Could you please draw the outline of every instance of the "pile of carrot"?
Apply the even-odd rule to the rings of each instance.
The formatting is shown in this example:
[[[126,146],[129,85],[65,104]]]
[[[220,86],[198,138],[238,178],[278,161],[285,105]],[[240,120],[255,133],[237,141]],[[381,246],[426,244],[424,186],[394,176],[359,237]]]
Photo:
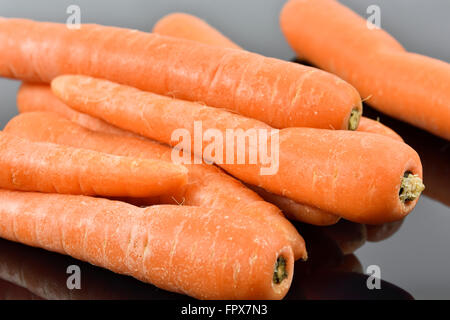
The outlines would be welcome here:
[[[288,42],[298,55],[319,67],[335,74],[352,84],[370,105],[382,112],[428,131],[450,141],[450,64],[436,59],[408,52],[391,35],[379,28],[368,28],[366,20],[335,0],[290,0],[285,5],[280,16],[281,29]]]
[[[287,293],[292,282],[295,260],[307,260],[307,244],[289,219],[319,226],[331,226],[343,218],[357,223],[378,224],[400,221],[413,210],[423,189],[421,160],[418,155],[396,132],[377,121],[362,116],[362,96],[376,107],[447,138],[445,87],[448,83],[427,87],[431,94],[427,110],[421,113],[417,105],[426,101],[414,87],[420,85],[419,77],[411,77],[412,90],[396,94],[407,87],[405,68],[411,63],[421,64],[423,72],[432,72],[441,62],[413,57],[397,68],[390,66],[393,82],[382,82],[370,77],[358,67],[368,59],[396,60],[409,55],[385,32],[365,33],[356,17],[332,0],[300,1],[292,0],[286,4],[281,17],[282,29],[291,45],[304,57],[332,73],[248,52],[199,18],[179,13],[166,16],[154,26],[153,33],[96,25],[84,25],[78,30],[71,30],[60,24],[0,18],[0,75],[24,81],[17,95],[18,115],[9,121],[0,136],[0,237],[73,257],[152,284],[160,288],[202,299],[282,299]],[[224,137],[231,130],[270,132],[260,140],[277,152],[277,169],[265,175],[267,164],[262,161],[250,162],[255,145],[244,138],[244,162],[236,161],[241,147],[227,141],[212,153],[207,144],[196,145],[196,123],[201,121],[202,129]],[[182,128],[189,138],[181,143],[173,134]],[[328,42],[322,38],[331,31],[343,33]],[[320,24],[332,13],[336,15],[320,32]],[[352,242],[341,251],[352,252],[360,243]],[[175,164],[174,153],[186,162]],[[310,23],[311,28],[301,28],[298,23]],[[377,48],[363,45],[374,40]],[[322,229],[334,238],[333,229]],[[219,154],[234,162],[220,161]],[[444,70],[438,79],[449,76]],[[353,42],[349,34],[359,34]],[[395,89],[388,87],[401,80]]]

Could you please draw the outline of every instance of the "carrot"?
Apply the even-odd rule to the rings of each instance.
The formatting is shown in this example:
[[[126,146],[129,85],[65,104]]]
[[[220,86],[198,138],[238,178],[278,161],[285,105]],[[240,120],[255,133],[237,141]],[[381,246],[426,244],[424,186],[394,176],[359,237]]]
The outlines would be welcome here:
[[[154,26],[152,32],[162,35],[191,40],[206,44],[225,48],[238,49],[242,49],[242,48],[204,21],[201,19],[192,15],[184,13],[172,13],[160,19]]]
[[[38,111],[45,111],[54,112],[64,117],[85,127],[89,127],[93,130],[108,133],[136,136],[130,132],[117,128],[103,121],[78,112],[70,108],[58,99],[51,91],[50,87],[46,84],[30,83],[23,83],[20,87],[17,94],[17,106],[20,113]]]
[[[314,225],[321,226],[327,226],[336,224],[340,220],[339,216],[329,213],[314,207],[302,204],[288,198],[275,194],[268,192],[262,188],[254,186],[248,185],[249,188],[253,190],[257,193],[266,201],[274,204],[282,210],[289,219],[295,220]]]
[[[209,46],[191,41],[125,29],[95,25],[84,25],[78,30],[71,30],[62,24],[33,22],[29,20],[1,18],[0,23],[0,75],[32,82],[50,82],[54,77],[64,74],[83,74],[115,81],[145,90],[182,99],[201,102],[214,107],[226,108],[270,124],[276,128],[299,126],[356,130],[362,110],[361,98],[354,88],[337,77],[317,69],[243,51]]]
[[[400,135],[388,127],[382,124],[381,122],[364,117],[361,117],[360,122],[358,129],[358,131],[364,132],[368,132],[376,134],[380,134],[391,138],[403,142],[403,140]]]
[[[370,30],[367,26],[367,21],[334,0],[293,0],[286,3],[281,13],[281,26],[286,39],[294,50],[318,67],[336,74],[355,86],[363,97],[370,97],[369,102],[372,106],[380,111],[419,127],[448,140],[450,139],[450,64],[439,60],[408,52],[393,38],[381,29]]]
[[[158,34],[196,41],[206,44],[228,48],[237,49],[242,49],[204,21],[195,16],[183,13],[173,13],[162,18],[154,25],[153,32]],[[399,135],[389,128],[377,121],[377,122],[365,117],[361,117],[357,131],[377,133],[385,135],[403,141]],[[323,213],[323,219],[327,214],[328,213]],[[315,209],[306,209],[310,211]],[[321,215],[318,211],[317,214]]]
[[[185,164],[188,171],[188,181],[183,193],[179,192],[163,196],[158,199],[143,199],[141,205],[153,203],[173,203],[210,208],[232,212],[238,212],[252,220],[260,220],[267,224],[270,228],[276,230],[291,243],[295,258],[301,258],[306,259],[306,250],[304,241],[292,224],[287,221],[276,207],[264,201],[256,194],[215,166],[204,164]],[[110,134],[96,132],[86,129],[55,114],[46,112],[33,112],[18,115],[8,123],[3,131],[29,140],[55,143],[74,147],[78,147],[123,156],[170,161],[172,149],[154,141],[125,136],[114,136]]]
[[[425,195],[450,207],[450,165],[450,153],[449,142],[445,140],[428,134],[420,130],[411,130],[411,127],[404,125],[402,129],[408,138],[407,143],[416,150],[420,155],[422,160],[424,172],[424,178],[427,184]]]
[[[338,130],[325,130],[306,128],[287,128],[279,131],[279,143],[274,142],[279,152],[279,166],[269,174],[261,174],[262,170],[268,167],[261,162],[253,164],[246,163],[242,164],[236,163],[237,145],[224,146],[222,153],[226,156],[226,149],[233,148],[234,163],[216,163],[241,181],[261,187],[273,193],[285,196],[295,201],[319,208],[356,222],[379,223],[400,219],[413,209],[423,188],[421,163],[417,153],[406,144],[384,136],[367,133]],[[225,138],[228,129],[255,130],[267,130],[269,134],[273,134],[270,127],[261,122],[222,110],[141,91],[137,89],[103,80],[82,76],[68,76],[59,76],[52,81],[52,90],[61,100],[78,111],[97,117],[123,129],[129,130],[152,139],[179,147],[187,148],[203,155],[210,161],[215,160],[202,152],[208,147],[203,144],[201,150],[196,149],[193,140],[203,137],[195,137],[195,121],[201,121],[203,130],[213,129]],[[181,142],[172,140],[173,131],[183,128],[191,135]],[[245,144],[238,151],[245,150],[245,159],[249,159],[252,147],[246,138]],[[271,139],[259,139],[268,145],[268,151],[272,148]]]
[[[161,205],[143,209],[121,202],[82,196],[18,192],[1,190],[0,195],[0,237],[32,246],[68,255],[115,272],[132,276],[142,281],[151,283],[162,289],[185,294],[199,299],[280,299],[287,293],[292,279],[293,255],[291,247],[275,233],[256,221],[251,221],[233,212],[219,211],[196,207]]]
[[[232,178],[216,169],[203,169],[204,165],[191,165],[192,176],[188,179],[193,183],[188,183],[186,194],[182,197],[167,196],[155,199],[119,199],[139,206],[144,205],[166,203],[175,201],[179,203],[217,208],[228,208],[230,204],[249,203],[259,202],[260,198],[255,199],[255,195],[239,184]],[[139,136],[111,125],[101,120],[71,109],[55,96],[48,85],[36,84],[23,84],[19,91],[17,101],[19,112],[52,111],[84,127],[97,132]],[[69,123],[55,119],[46,121],[56,117],[42,114],[34,116],[14,119],[5,129],[25,138],[35,140],[37,136],[43,141],[65,144],[81,148],[87,148],[86,139],[80,140],[78,136],[87,136],[85,132],[78,132]],[[338,221],[339,217],[309,206],[299,204],[287,198],[269,193],[260,188],[248,186],[260,195],[264,200],[277,206],[291,219],[315,225],[331,225]],[[136,152],[123,154],[119,154],[115,151],[120,150],[129,145],[131,141],[125,141],[119,144],[116,139],[107,143],[112,148],[93,148],[98,151],[128,156],[141,156],[140,148],[147,149],[143,147],[136,147]],[[164,160],[170,160],[170,149],[150,142],[151,146],[146,148],[151,150],[148,156],[156,155],[160,158],[165,153]],[[298,258],[303,246],[294,245],[294,255]],[[217,176],[216,180],[205,181],[204,176]],[[38,129],[36,125],[39,122],[45,122]],[[58,122],[62,122],[60,126],[54,127]],[[52,131],[57,131],[58,135],[54,135]],[[298,242],[295,236],[293,242]],[[61,137],[67,137],[67,141]],[[259,208],[260,212],[265,210]],[[44,135],[44,131],[49,133]],[[190,165],[186,165],[189,170]]]
[[[164,17],[157,22],[153,29],[154,33],[197,41],[205,44],[231,48],[240,49],[240,47],[235,44],[222,34],[204,21],[192,15],[181,13],[174,13]],[[298,203],[290,199],[270,193],[261,188],[253,189],[262,197],[267,201],[273,203],[283,210],[283,211],[289,218],[315,225],[331,225],[337,223],[339,217],[319,209]],[[401,137],[391,129],[380,123],[365,117],[361,117],[357,131],[370,132],[385,135],[403,142]]]
[[[79,149],[47,143],[35,143],[0,131],[0,188],[25,191],[34,191],[54,193],[114,196],[128,196],[137,197],[154,196],[172,193],[184,187],[187,179],[187,169],[182,166],[159,160],[148,160],[125,157],[114,156],[89,150]]]

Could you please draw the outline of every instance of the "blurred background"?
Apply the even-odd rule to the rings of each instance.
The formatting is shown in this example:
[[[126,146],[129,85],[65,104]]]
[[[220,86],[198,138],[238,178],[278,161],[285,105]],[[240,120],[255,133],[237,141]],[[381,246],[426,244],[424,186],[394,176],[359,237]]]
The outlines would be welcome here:
[[[412,214],[405,220],[397,232],[382,242],[364,242],[354,248],[355,257],[360,261],[361,272],[371,265],[380,265],[382,279],[390,282],[409,292],[414,298],[423,299],[450,298],[450,280],[447,273],[450,268],[450,173],[450,146],[448,142],[434,137],[417,129],[388,118],[368,109],[373,117],[380,117],[381,121],[397,130],[421,155],[425,169],[425,183],[430,186]],[[279,28],[278,16],[285,0],[161,0],[95,1],[37,0],[0,0],[0,16],[28,18],[43,21],[65,22],[69,15],[66,11],[67,7],[74,4],[81,8],[81,23],[94,23],[138,29],[144,31],[150,31],[154,23],[162,16],[175,11],[191,13],[204,19],[245,49],[285,60],[292,60],[296,57],[284,39]],[[381,27],[387,30],[409,50],[450,62],[450,0],[341,0],[343,4],[347,5],[362,16],[367,17],[366,9],[370,5],[378,5],[381,9]],[[0,78],[0,124],[1,128],[17,113],[15,99],[19,82]],[[350,228],[344,227],[343,233],[351,236]]]

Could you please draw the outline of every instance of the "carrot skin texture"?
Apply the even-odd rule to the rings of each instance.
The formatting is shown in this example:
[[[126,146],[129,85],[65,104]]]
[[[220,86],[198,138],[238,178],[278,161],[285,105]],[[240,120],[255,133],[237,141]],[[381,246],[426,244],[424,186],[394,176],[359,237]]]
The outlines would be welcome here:
[[[343,129],[348,128],[348,121],[353,107],[362,110],[361,98],[354,88],[334,75],[320,70],[240,50],[214,47],[191,41],[125,29],[95,25],[84,25],[78,30],[69,30],[62,24],[33,22],[29,20],[1,18],[0,23],[0,75],[32,82],[50,82],[54,77],[64,74],[83,74],[115,81],[148,91],[192,101],[200,101],[211,106],[233,110],[246,116],[258,119],[278,128],[297,126]]]
[[[328,226],[336,224],[340,220],[339,216],[329,213],[314,207],[302,204],[288,198],[275,194],[268,192],[262,188],[254,186],[249,185],[247,186],[257,193],[266,201],[274,204],[283,211],[283,212],[289,219],[299,221],[310,224],[318,226]]]
[[[175,196],[177,203],[192,205],[221,208],[222,204],[227,208],[229,203],[254,203],[255,195],[251,192],[252,196],[243,186],[236,187],[239,183],[227,175],[214,173],[209,171],[221,171],[218,169],[204,170],[204,165],[186,165],[196,178],[190,178],[185,194],[181,197]],[[61,116],[93,131],[123,135],[141,137],[128,131],[116,127],[106,122],[70,108],[55,96],[48,85],[36,84],[23,84],[19,91],[17,101],[19,112],[24,113],[33,113],[41,111],[48,111],[56,113]],[[68,144],[74,147],[88,148],[86,133],[73,129],[69,124],[54,117],[45,112],[40,116],[31,116],[28,120],[24,115],[12,120],[5,129],[25,138],[37,141],[45,141],[63,144]],[[315,225],[332,225],[338,221],[339,217],[316,208],[301,204],[279,195],[272,194],[260,188],[249,186],[266,201],[275,205],[282,210],[289,219],[300,221]],[[128,140],[119,145],[110,141],[106,144],[112,148],[99,147],[94,150],[115,154],[125,146],[133,143]],[[169,155],[171,150],[158,143],[154,143],[149,147],[158,158],[165,154],[164,159],[171,160]],[[172,196],[160,198],[137,201],[142,205],[166,203],[172,203]],[[294,253],[296,258],[300,257],[303,245],[294,245]],[[217,176],[217,183],[205,181],[204,176]],[[58,134],[43,135],[50,128]],[[136,156],[139,152],[133,153],[119,153],[119,155]],[[295,237],[291,237],[294,244],[301,242]],[[38,122],[42,124],[39,129],[35,128]],[[57,122],[62,122],[60,131],[60,126],[55,126]],[[53,122],[44,120],[49,117]],[[218,176],[227,177],[223,179]],[[262,208],[258,211],[263,212]]]
[[[229,48],[242,49],[204,21],[192,15],[181,13],[172,13],[160,19],[153,28],[153,32],[160,34],[197,41],[205,44]],[[291,219],[296,220],[315,225],[332,225],[338,222],[339,217],[332,214],[310,206],[298,203],[282,196],[270,193],[261,188],[253,187],[256,192],[267,201],[275,204]],[[370,132],[385,135],[403,142],[401,137],[392,130],[380,123],[364,117],[361,117],[357,130],[363,132]]]
[[[183,13],[172,13],[160,19],[155,25],[153,29],[153,33],[191,40],[210,45],[236,49],[242,49],[207,23],[199,18],[195,16]],[[361,117],[357,131],[376,133],[389,136],[400,141],[403,141],[401,137],[391,129],[378,122],[365,117]],[[385,41],[396,41],[392,39],[382,39]],[[386,35],[379,34],[381,37],[385,37]],[[391,45],[396,46],[395,42]]]
[[[253,220],[260,220],[266,224],[272,229],[278,230],[280,237],[285,237],[291,245],[296,259],[302,258],[306,259],[307,255],[304,241],[294,226],[284,218],[279,209],[273,205],[264,201],[255,193],[247,188],[241,183],[214,166],[205,164],[186,164],[185,166],[188,170],[188,179],[186,187],[180,192],[162,196],[157,199],[148,199],[156,203],[167,203],[180,204],[236,212]],[[5,128],[5,132],[33,141],[49,142],[79,148],[77,147],[123,156],[158,160],[171,161],[171,148],[156,142],[127,136],[116,136],[106,133],[95,132],[82,127],[55,114],[46,112],[32,112],[19,115],[12,119]]]
[[[89,150],[79,149],[48,143],[34,143],[7,133],[1,132],[0,137],[0,188],[24,191],[35,191],[53,193],[113,196],[131,196],[140,197],[161,195],[177,191],[185,186],[187,179],[187,169],[182,166],[165,161],[147,160],[115,156]]]
[[[422,178],[422,168],[419,156],[413,149],[403,143],[387,137],[370,133],[304,128],[287,128],[279,131],[279,170],[273,175],[260,175],[261,165],[237,164],[218,164],[225,170],[242,181],[263,188],[268,191],[340,216],[352,221],[363,223],[380,223],[401,219],[414,208],[417,199],[404,204],[399,200],[399,192],[404,173],[409,171]],[[186,128],[193,137],[193,122],[201,120],[205,131],[210,128],[218,129],[225,137],[225,131],[230,128],[253,129],[272,129],[263,123],[218,109],[157,95],[107,81],[84,76],[67,76],[58,77],[52,81],[52,90],[63,101],[77,110],[102,119],[119,127],[168,144],[176,145],[171,136],[175,129]],[[107,100],[98,98],[105,95],[109,96]],[[361,194],[361,190],[365,190],[366,194]]]
[[[201,19],[189,14],[181,13],[172,13],[165,16],[158,21],[154,26],[152,32],[157,34],[190,40],[214,46],[235,49],[242,49],[242,48]]]
[[[365,20],[337,1],[329,0],[294,0],[286,3],[281,13],[280,21],[283,33],[293,49],[318,67],[338,75],[355,86],[363,98],[370,97],[368,103],[380,111],[426,130],[450,141],[450,64],[436,59],[408,52],[392,37],[381,29],[370,30]]]
[[[235,214],[196,207],[172,206],[154,206],[143,209],[117,201],[81,196],[17,192],[0,190],[0,236],[3,238],[67,255],[153,284],[165,290],[186,294],[199,299],[280,299],[286,294],[292,280],[293,256],[290,246],[259,224]],[[278,285],[273,285],[273,275],[275,262],[280,255],[285,258],[289,277]]]
[[[398,141],[403,142],[403,141],[402,137],[393,130],[390,128],[382,124],[381,122],[364,117],[361,117],[361,119],[357,131],[363,132],[367,132],[371,133],[378,134],[388,137],[389,137]]]
[[[22,83],[17,94],[17,106],[20,113],[39,111],[47,111],[56,113],[64,117],[85,127],[91,128],[91,130],[108,133],[125,135],[136,136],[132,133],[115,127],[101,120],[78,112],[70,108],[56,97],[51,91],[50,87],[46,84],[34,83]]]

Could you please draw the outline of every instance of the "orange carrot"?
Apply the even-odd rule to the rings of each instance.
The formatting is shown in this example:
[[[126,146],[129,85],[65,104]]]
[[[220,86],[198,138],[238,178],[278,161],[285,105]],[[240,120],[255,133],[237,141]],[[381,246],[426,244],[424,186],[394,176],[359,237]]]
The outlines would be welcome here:
[[[362,108],[360,96],[352,86],[335,76],[317,69],[248,52],[210,46],[191,41],[125,29],[95,25],[84,25],[78,30],[69,30],[64,24],[42,23],[28,20],[1,18],[0,23],[0,75],[32,82],[50,82],[54,77],[64,74],[83,74],[115,81],[145,90],[186,100],[202,102],[211,106],[229,109],[250,117],[255,118],[279,128],[299,126],[356,130]]]
[[[257,193],[266,201],[274,204],[282,210],[289,219],[295,220],[314,225],[321,226],[327,226],[336,224],[340,220],[339,216],[335,215],[313,207],[296,202],[295,201],[285,197],[268,192],[262,188],[254,186],[248,185],[249,188],[253,190]]]
[[[197,169],[205,165],[193,165],[191,170],[189,165],[185,165],[195,177],[190,177],[186,192],[184,197],[167,196],[162,199],[119,199],[139,206],[172,202],[173,197],[179,203],[210,207],[221,209],[220,205],[224,204],[227,209],[229,204],[250,203],[255,202],[255,195],[239,184],[231,177],[225,174],[220,174],[224,179],[218,177],[217,181],[205,181],[204,176],[217,175],[209,170]],[[101,120],[79,112],[72,109],[59,100],[51,91],[49,86],[38,84],[26,84],[21,87],[18,94],[17,104],[20,112],[29,112],[46,110],[55,112],[67,119],[91,130],[99,132],[140,136],[134,134],[128,131],[117,128]],[[60,127],[55,125],[59,122],[52,116],[40,114],[35,116],[31,115],[30,119],[18,117],[12,120],[5,130],[28,139],[66,144],[76,147],[88,148],[86,139],[80,140],[78,136],[85,136],[85,132],[78,132],[67,123],[61,123]],[[261,188],[253,186],[248,186],[260,195],[264,200],[277,206],[291,219],[315,225],[330,225],[335,223],[339,220],[337,216],[309,206],[298,203],[288,198],[270,193]],[[115,140],[107,143],[111,148],[95,148],[94,150],[121,155],[135,156],[140,154],[140,147],[136,147],[136,153],[126,154],[119,154],[115,151],[122,149],[131,142],[125,141],[122,146]],[[166,154],[164,160],[170,160],[170,149],[160,145],[156,146],[150,142],[152,151],[149,153],[159,155]],[[294,248],[294,254],[298,259],[300,250],[296,249],[297,244]],[[36,124],[40,122],[45,122],[37,128]],[[221,172],[215,168],[212,171]],[[59,134],[53,134],[53,130]],[[299,242],[293,239],[293,243]],[[67,140],[62,138],[67,136]],[[263,211],[262,207],[258,211]]]
[[[181,13],[172,13],[160,19],[153,28],[153,32],[162,35],[191,40],[206,44],[225,48],[238,49],[243,49],[221,33],[202,20],[192,15]]]
[[[364,132],[368,132],[376,134],[380,134],[391,138],[403,142],[403,140],[400,135],[388,127],[382,124],[381,122],[364,117],[361,117],[360,122],[358,129],[358,131]]]
[[[149,199],[156,203],[173,203],[210,208],[232,212],[236,212],[255,220],[261,220],[271,228],[276,230],[290,242],[296,259],[301,258],[306,259],[306,251],[304,241],[295,228],[286,220],[275,206],[263,201],[260,197],[233,178],[214,166],[205,164],[185,164],[188,171],[188,181],[183,193],[176,193],[164,196],[159,199]],[[134,137],[120,136],[90,131],[55,114],[46,112],[32,112],[18,115],[8,123],[3,131],[34,141],[42,141],[83,148],[123,156],[170,161],[172,149],[159,143]],[[142,204],[150,204],[145,200]]]
[[[47,143],[35,143],[0,131],[0,188],[14,190],[72,194],[112,196],[126,196],[137,197],[154,196],[173,193],[183,188],[187,180],[187,169],[182,166],[159,160],[147,160],[134,158],[114,156],[90,150],[78,149]]]
[[[252,221],[232,212],[218,211],[198,207],[176,206],[154,206],[143,209],[121,202],[82,196],[18,192],[1,190],[0,195],[0,237],[17,242],[68,255],[115,272],[132,276],[166,290],[185,294],[202,299],[280,299],[286,294],[291,284],[294,258],[291,247],[275,233],[256,221]]]
[[[293,200],[330,212],[356,222],[379,223],[400,219],[413,209],[423,188],[421,163],[417,153],[404,143],[376,134],[338,130],[325,130],[306,128],[289,128],[279,131],[279,143],[274,142],[279,150],[279,169],[266,175],[261,174],[262,169],[267,166],[262,163],[216,163],[221,167],[244,182],[261,187],[270,192],[288,197]],[[222,110],[141,91],[137,89],[103,80],[82,76],[69,76],[56,77],[52,82],[52,90],[62,101],[77,110],[102,119],[119,127],[168,144],[180,146],[180,141],[172,141],[172,133],[182,127],[189,133],[188,141],[181,141],[183,147],[204,154],[205,145],[198,151],[195,147],[195,122],[200,120],[204,131],[213,129],[225,138],[228,129],[240,129],[244,131],[250,129],[271,130],[264,123]],[[250,148],[255,148],[246,140],[240,151],[245,147],[245,159],[249,159]],[[226,149],[233,148],[234,160],[236,160],[237,144],[226,146],[225,142],[223,153],[226,156]],[[272,147],[269,137],[266,142],[270,151]],[[207,160],[215,160],[206,154]],[[101,99],[107,95],[108,99]]]
[[[20,87],[17,94],[17,106],[20,113],[38,111],[48,111],[57,113],[64,117],[85,127],[89,127],[93,130],[101,132],[125,135],[135,135],[130,132],[117,128],[99,119],[94,118],[74,110],[70,108],[58,99],[51,91],[50,87],[46,84],[28,83],[23,83]]]
[[[371,97],[368,101],[373,107],[393,117],[403,120],[450,141],[450,64],[439,60],[408,52],[393,38],[383,30],[368,28],[367,21],[334,0],[293,0],[286,3],[281,13],[281,27],[286,38],[294,50],[318,67],[336,74],[355,86],[363,97]]]
[[[183,13],[173,13],[161,18],[155,25],[153,29],[153,33],[191,40],[210,45],[219,46],[226,48],[242,49],[204,21],[195,16]],[[378,122],[362,116],[357,131],[377,133],[385,135],[403,141],[400,136],[391,129]],[[320,214],[316,208],[316,210],[307,208],[307,211],[312,210]],[[325,212],[323,218],[328,214]],[[285,200],[281,199],[281,201],[286,202]],[[303,210],[298,211],[302,212]]]
[[[197,41],[205,44],[231,48],[240,49],[240,47],[235,44],[222,34],[204,21],[192,15],[181,13],[174,13],[164,17],[157,22],[152,31],[159,34]],[[313,207],[298,203],[290,199],[270,193],[261,188],[253,189],[262,197],[267,201],[273,203],[283,210],[283,211],[289,218],[315,225],[331,225],[336,223],[340,219],[337,216]],[[370,132],[385,135],[403,142],[401,137],[391,129],[378,122],[365,117],[361,117],[357,131]]]
[[[209,170],[197,169],[205,165],[193,165],[192,171],[199,174],[194,177],[188,179],[193,182],[189,183],[185,194],[182,198],[171,196],[155,199],[120,199],[136,205],[145,205],[172,202],[173,197],[179,203],[209,207],[214,203],[214,208],[221,204],[225,205],[243,203],[251,203],[255,201],[255,195],[249,192],[232,178],[225,174],[219,174],[226,179],[219,178],[215,182],[205,181],[204,176],[217,175]],[[72,109],[59,100],[51,91],[50,86],[39,84],[24,84],[19,90],[17,102],[19,112],[52,111],[84,127],[97,132],[139,136],[125,130],[120,129],[101,120],[79,112]],[[37,140],[66,144],[76,147],[88,148],[85,140],[80,140],[76,134],[85,136],[85,133],[74,133],[78,130],[65,128],[71,125],[67,123],[61,124],[61,129],[55,128],[47,131],[57,123],[56,119],[45,121],[45,117],[50,119],[55,117],[47,115],[36,115],[36,119],[13,119],[11,124],[13,133],[26,138],[36,140],[34,137],[42,137]],[[264,200],[277,206],[291,219],[315,225],[330,225],[335,223],[339,220],[337,216],[309,206],[297,203],[290,199],[270,193],[261,188],[248,186],[260,195]],[[159,155],[166,154],[165,159],[170,160],[170,149],[160,145],[156,146],[150,142],[152,153]],[[114,139],[114,142],[107,142],[109,146],[118,146],[106,149],[100,148],[94,150],[117,154],[116,150],[124,149],[122,147],[130,142],[124,142],[124,145],[119,145]],[[37,129],[36,123],[40,121],[50,122]],[[299,250],[294,249],[295,258],[299,258]],[[140,154],[137,150],[136,154],[118,154],[121,155],[135,156]],[[59,132],[57,136],[51,132],[55,130]],[[71,136],[66,140],[59,137]],[[49,133],[43,137],[43,131]],[[215,168],[212,171],[221,172]],[[197,198],[200,202],[193,200]],[[211,190],[210,194],[207,189]]]
[[[104,121],[76,111],[67,106],[52,93],[50,86],[45,84],[27,83],[23,83],[19,89],[17,96],[17,106],[20,113],[39,111],[48,111],[56,113],[70,120],[94,131],[140,137],[128,131],[116,127]],[[379,122],[365,117],[361,117],[357,131],[381,134],[402,141],[403,140],[396,132]],[[298,217],[299,221],[310,223],[307,217],[309,212],[315,211],[319,214],[319,210],[305,206],[305,210],[294,204],[299,210],[293,210],[299,213],[293,215]],[[305,220],[302,220],[303,212],[305,212]],[[280,201],[285,202],[281,196]],[[324,219],[328,214],[324,213]]]

